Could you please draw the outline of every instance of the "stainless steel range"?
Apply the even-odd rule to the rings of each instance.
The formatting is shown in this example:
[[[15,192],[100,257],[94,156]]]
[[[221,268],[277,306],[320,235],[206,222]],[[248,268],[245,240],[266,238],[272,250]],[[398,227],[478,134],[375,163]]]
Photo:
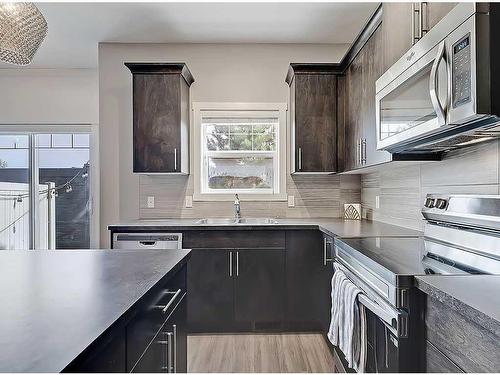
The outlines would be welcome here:
[[[424,360],[416,354],[424,352],[418,348],[423,342],[423,324],[422,320],[423,296],[415,287],[415,276],[430,274],[460,275],[469,274],[500,274],[500,196],[448,195],[438,195],[430,194],[426,198],[422,211],[425,222],[424,236],[411,238],[383,237],[352,239],[336,239],[334,267],[343,270],[350,279],[364,291],[358,300],[369,309],[368,342],[368,357],[367,370],[378,372],[421,371]]]

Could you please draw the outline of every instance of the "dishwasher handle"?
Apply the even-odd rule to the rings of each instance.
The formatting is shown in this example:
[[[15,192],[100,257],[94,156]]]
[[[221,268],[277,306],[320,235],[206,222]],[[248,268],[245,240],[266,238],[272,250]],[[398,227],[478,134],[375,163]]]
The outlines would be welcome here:
[[[157,242],[155,241],[139,241],[139,244],[143,246],[155,246]]]

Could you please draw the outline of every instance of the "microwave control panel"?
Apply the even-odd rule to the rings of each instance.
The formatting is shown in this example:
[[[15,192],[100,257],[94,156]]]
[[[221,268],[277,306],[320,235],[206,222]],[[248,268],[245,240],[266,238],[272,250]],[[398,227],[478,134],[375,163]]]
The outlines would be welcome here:
[[[468,34],[453,45],[452,52],[453,52],[452,63],[452,100],[453,107],[457,107],[471,100],[471,57],[470,34]]]

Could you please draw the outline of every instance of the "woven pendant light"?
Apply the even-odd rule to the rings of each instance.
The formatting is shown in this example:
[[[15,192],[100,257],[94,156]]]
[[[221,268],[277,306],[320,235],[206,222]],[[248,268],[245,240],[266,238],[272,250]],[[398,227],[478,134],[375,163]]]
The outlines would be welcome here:
[[[0,2],[0,61],[18,65],[26,65],[30,64],[35,54],[45,37],[48,29],[46,20],[42,14],[33,3],[26,3]]]

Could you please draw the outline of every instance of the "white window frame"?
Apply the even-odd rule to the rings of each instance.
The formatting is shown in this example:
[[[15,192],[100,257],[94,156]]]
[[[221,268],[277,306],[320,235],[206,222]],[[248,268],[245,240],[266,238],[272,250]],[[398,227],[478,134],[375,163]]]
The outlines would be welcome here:
[[[286,184],[286,119],[287,103],[231,103],[193,102],[193,117],[191,157],[194,182],[193,201],[229,201],[234,200],[234,194],[238,193],[240,200],[255,201],[287,201]],[[276,151],[237,151],[233,153],[225,152],[226,157],[240,156],[246,154],[275,155],[275,163],[273,167],[276,189],[264,189],[260,191],[253,189],[227,189],[209,193],[203,185],[207,183],[206,171],[203,167],[205,133],[202,127],[202,120],[203,116],[235,117],[277,117],[279,124],[276,130]],[[207,151],[207,154],[216,154],[220,157],[220,153]]]
[[[89,171],[91,184],[90,189],[90,248],[100,249],[100,203],[99,143],[99,129],[97,124],[75,123],[76,124],[38,123],[34,124],[16,123],[0,123],[0,134],[9,134],[29,135],[32,140],[34,135],[46,133],[55,134],[67,134],[90,133],[90,169]],[[29,164],[30,173],[36,173],[36,178],[30,177],[30,201],[33,202],[30,211],[30,219],[31,223],[30,230],[30,249],[38,249],[38,230],[37,226],[38,218],[37,199],[32,199],[38,179],[38,169],[33,167],[33,162],[36,157],[35,148],[33,146],[29,158],[30,166]]]

